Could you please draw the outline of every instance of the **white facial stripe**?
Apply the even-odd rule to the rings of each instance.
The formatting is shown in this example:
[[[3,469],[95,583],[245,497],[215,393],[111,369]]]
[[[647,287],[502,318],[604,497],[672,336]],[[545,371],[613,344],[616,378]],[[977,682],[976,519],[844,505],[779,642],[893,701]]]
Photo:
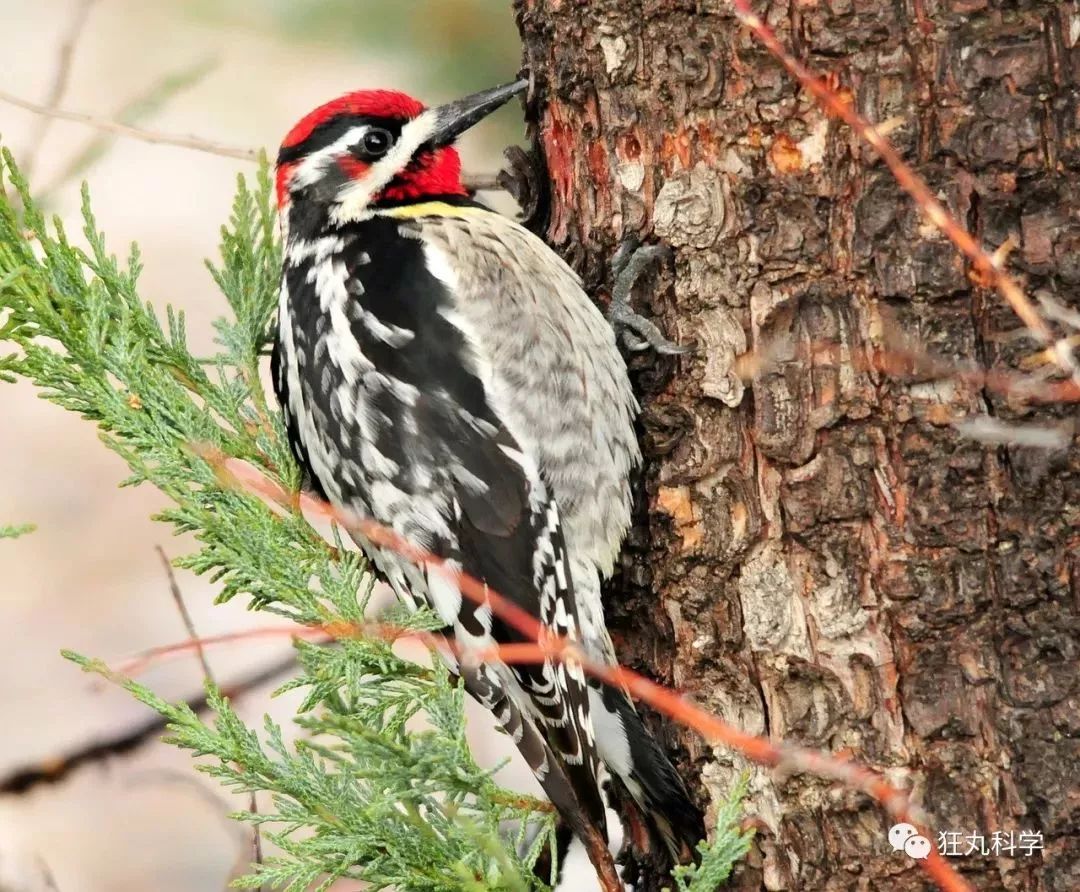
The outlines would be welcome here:
[[[290,182],[290,188],[303,188],[316,182],[323,176],[328,165],[334,163],[336,157],[345,152],[352,146],[356,144],[370,128],[369,125],[359,125],[352,128],[332,143],[306,157],[296,169]]]
[[[437,119],[434,110],[427,110],[404,126],[399,138],[389,153],[373,165],[362,178],[347,185],[340,191],[330,216],[331,221],[338,224],[363,218],[367,206],[376,194],[383,190],[398,172],[406,166],[418,148],[428,140],[437,127]]]

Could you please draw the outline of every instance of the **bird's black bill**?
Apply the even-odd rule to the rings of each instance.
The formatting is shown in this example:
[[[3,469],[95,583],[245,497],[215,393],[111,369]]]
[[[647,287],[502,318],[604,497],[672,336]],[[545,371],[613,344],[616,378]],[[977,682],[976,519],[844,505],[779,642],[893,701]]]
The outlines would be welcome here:
[[[516,95],[527,89],[528,81],[523,79],[512,83],[503,85],[479,92],[434,109],[436,120],[436,128],[427,141],[429,145],[436,148],[450,144],[462,133],[499,108]]]

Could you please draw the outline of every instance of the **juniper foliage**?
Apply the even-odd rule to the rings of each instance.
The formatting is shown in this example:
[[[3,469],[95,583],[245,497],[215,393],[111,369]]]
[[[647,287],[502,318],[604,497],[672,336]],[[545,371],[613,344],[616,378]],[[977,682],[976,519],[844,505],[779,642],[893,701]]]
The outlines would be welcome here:
[[[743,775],[717,812],[713,841],[707,845],[699,844],[700,864],[676,867],[673,872],[676,892],[712,892],[725,884],[735,866],[747,853],[753,838],[753,830],[743,830],[740,825],[741,811],[741,802],[747,792],[749,773]]]
[[[231,312],[215,322],[217,353],[203,360],[188,349],[184,316],[168,307],[162,316],[139,296],[140,257],[134,244],[124,264],[108,252],[83,186],[84,249],[70,241],[59,220],[45,221],[8,152],[0,165],[0,379],[26,378],[40,388],[44,397],[96,424],[104,444],[122,457],[132,471],[123,485],[152,484],[173,502],[158,518],[195,537],[199,548],[176,563],[220,583],[219,602],[242,595],[252,607],[310,627],[343,628],[363,623],[373,583],[362,555],[328,544],[299,512],[275,511],[257,498],[222,483],[200,445],[246,461],[290,491],[301,486],[279,416],[271,407],[258,379],[278,294],[280,258],[268,167],[264,161],[253,185],[240,178],[231,217],[221,232],[220,260],[208,267]],[[363,881],[373,890],[545,889],[532,868],[554,838],[554,817],[544,803],[501,788],[475,762],[466,743],[462,690],[436,660],[434,669],[401,659],[383,639],[349,637],[328,645],[296,641],[300,674],[281,689],[307,691],[295,721],[307,734],[287,746],[282,729],[268,719],[260,733],[244,725],[219,690],[208,684],[209,724],[184,705],[172,705],[131,679],[116,676],[101,662],[66,653],[83,668],[111,678],[168,719],[172,742],[205,758],[196,766],[235,791],[269,791],[274,809],[264,814],[237,813],[236,818],[260,823],[280,852],[237,884],[291,890],[324,889],[341,876]],[[681,889],[702,892],[745,851],[734,825],[726,825],[699,871],[677,879]],[[392,622],[406,630],[425,631],[440,625],[430,613],[401,613]]]
[[[0,539],[11,539],[18,538],[31,532],[35,529],[35,525],[31,524],[20,524],[18,525],[0,525]]]

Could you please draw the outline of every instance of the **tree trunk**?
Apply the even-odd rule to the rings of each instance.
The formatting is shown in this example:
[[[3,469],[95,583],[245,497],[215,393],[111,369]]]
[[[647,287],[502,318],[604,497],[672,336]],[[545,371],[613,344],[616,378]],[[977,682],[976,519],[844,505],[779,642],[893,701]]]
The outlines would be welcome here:
[[[1003,372],[1037,349],[996,293],[977,287],[958,252],[926,223],[883,165],[841,124],[828,118],[737,22],[726,0],[517,0],[528,69],[536,80],[536,137],[551,184],[542,231],[602,299],[610,283],[607,263],[623,235],[636,234],[672,245],[676,263],[638,303],[675,341],[698,343],[694,357],[635,359],[646,462],[638,519],[606,608],[623,661],[677,687],[741,729],[852,756],[887,773],[931,813],[937,830],[977,834],[1042,832],[1043,850],[952,858],[979,890],[1074,890],[1080,888],[1080,634],[1080,450],[990,445],[962,438],[953,423],[966,417],[1076,426],[1074,406],[1027,407],[968,376],[932,377],[895,360],[901,338],[946,360]],[[870,121],[902,120],[889,137],[959,218],[991,249],[1014,235],[1019,246],[1008,262],[1031,294],[1043,290],[1075,308],[1080,304],[1080,11],[1076,3],[972,0],[792,0],[756,7],[784,43],[832,81]],[[747,807],[762,827],[736,888],[782,890],[929,889],[914,861],[888,844],[889,819],[865,797],[809,777],[779,777],[755,768]],[[665,733],[704,803],[723,797],[747,763],[679,728]],[[734,358],[748,352],[765,364],[751,382],[739,378]]]

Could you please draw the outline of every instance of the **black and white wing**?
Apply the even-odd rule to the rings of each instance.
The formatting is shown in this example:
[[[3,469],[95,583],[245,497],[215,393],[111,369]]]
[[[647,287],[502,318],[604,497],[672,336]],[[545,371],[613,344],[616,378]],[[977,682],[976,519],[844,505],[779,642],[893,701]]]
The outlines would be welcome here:
[[[428,267],[421,242],[401,235],[400,222],[375,216],[312,242],[293,239],[288,247],[272,376],[285,413],[293,450],[314,484],[331,502],[374,519],[503,595],[556,634],[577,638],[580,629],[557,506],[532,457],[525,454],[487,396],[478,359],[457,321],[454,297],[445,275]],[[517,743],[554,803],[571,823],[604,827],[604,806],[597,789],[597,761],[584,677],[579,667],[553,663],[507,666],[494,661],[462,671],[471,693],[492,710]],[[486,645],[524,641],[526,637],[493,615],[489,607],[472,603],[443,573],[422,573],[396,555],[378,551],[371,557],[401,594],[422,594],[463,644]]]

